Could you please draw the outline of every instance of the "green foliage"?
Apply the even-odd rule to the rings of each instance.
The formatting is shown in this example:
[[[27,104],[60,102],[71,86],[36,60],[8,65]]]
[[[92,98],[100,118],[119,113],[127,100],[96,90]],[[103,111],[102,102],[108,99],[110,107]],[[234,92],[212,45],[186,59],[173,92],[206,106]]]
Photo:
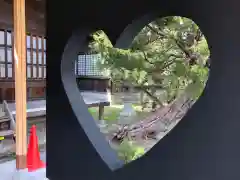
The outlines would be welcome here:
[[[197,25],[192,20],[181,17],[172,16],[155,20],[142,29],[142,30],[135,38],[130,48],[126,50],[114,48],[103,31],[98,31],[92,35],[94,40],[90,45],[90,48],[94,51],[100,53],[102,58],[99,64],[101,68],[109,69],[111,72],[111,78],[115,84],[126,82],[134,86],[140,86],[141,90],[145,92],[150,98],[159,104],[161,104],[165,101],[170,102],[186,89],[193,98],[199,97],[205,85],[208,75],[208,68],[205,66],[209,57],[209,51],[206,39],[205,38]],[[167,94],[167,99],[162,99],[155,93],[160,89]]]
[[[118,149],[118,154],[119,158],[125,162],[126,163],[127,163],[136,159],[143,155],[145,152],[144,148],[134,145],[133,144],[132,142],[125,139],[120,145]]]
[[[117,108],[109,106],[110,107],[105,107],[104,111],[104,115],[103,119],[107,121],[114,121],[118,119],[121,109],[122,108]],[[88,109],[89,113],[93,116],[94,119],[98,120],[99,110],[99,108],[97,107],[92,107]]]

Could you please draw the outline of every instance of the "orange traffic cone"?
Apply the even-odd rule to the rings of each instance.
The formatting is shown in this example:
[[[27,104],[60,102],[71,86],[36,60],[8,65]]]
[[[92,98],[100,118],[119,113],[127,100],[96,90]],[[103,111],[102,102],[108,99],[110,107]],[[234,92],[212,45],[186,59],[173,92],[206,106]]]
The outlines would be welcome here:
[[[46,166],[45,165],[41,160],[40,157],[40,153],[38,147],[38,138],[36,134],[36,127],[34,124],[31,128],[29,142],[28,146],[27,159],[27,167],[29,172],[37,170]]]

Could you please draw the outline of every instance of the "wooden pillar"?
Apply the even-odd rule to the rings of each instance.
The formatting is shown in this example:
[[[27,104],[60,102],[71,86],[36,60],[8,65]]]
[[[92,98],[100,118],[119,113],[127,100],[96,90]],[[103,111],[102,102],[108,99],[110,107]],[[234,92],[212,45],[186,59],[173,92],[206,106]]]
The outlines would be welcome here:
[[[26,116],[26,34],[25,11],[25,0],[13,0],[14,10],[14,14],[13,12],[14,20],[14,47],[15,81],[15,90],[16,112],[16,169],[22,169],[26,168],[26,164],[27,142],[27,130],[26,125],[27,127]]]

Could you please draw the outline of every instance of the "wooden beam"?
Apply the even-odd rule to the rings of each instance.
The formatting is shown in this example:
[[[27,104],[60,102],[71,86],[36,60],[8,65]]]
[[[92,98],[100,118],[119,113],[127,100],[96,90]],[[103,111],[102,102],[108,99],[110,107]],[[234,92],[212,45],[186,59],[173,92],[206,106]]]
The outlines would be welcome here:
[[[14,8],[14,14],[13,12],[14,20],[14,56],[15,62],[14,60],[15,66],[15,91],[16,111],[16,169],[25,169],[26,167],[27,142],[27,136],[26,105],[26,35],[25,4],[25,0],[14,0],[13,4]]]
[[[31,73],[29,78],[33,78],[33,37],[34,36],[30,35],[30,64],[31,64],[30,69],[31,71],[30,70]]]
[[[39,44],[38,39],[39,41],[38,36],[34,37],[37,39],[35,40],[36,46],[36,53],[35,51],[36,55],[36,66],[35,64],[36,70],[36,77],[38,80],[39,76]]]
[[[42,74],[41,72],[42,78],[40,79],[44,79],[44,57],[45,53],[44,48],[44,37],[41,37],[41,41],[43,41],[41,43],[42,47],[41,45],[42,50],[41,48],[42,52],[40,53],[42,53],[41,58],[42,56],[42,67],[41,65]]]
[[[7,30],[4,30],[4,41],[5,49],[4,47],[5,57],[5,78],[9,78],[8,75],[8,60],[7,45]]]
[[[14,56],[14,34],[15,33],[11,32],[11,39],[12,49],[11,47],[12,51],[12,54],[11,52],[12,58],[12,76],[14,77],[12,77],[14,81],[15,79],[15,66],[14,61],[15,63]]]
[[[46,87],[46,81],[45,79],[43,80],[31,79],[33,80],[28,80],[27,83],[27,87]],[[8,88],[15,88],[15,82],[12,78],[11,80],[6,79],[2,79],[1,81],[0,79],[0,87],[3,88],[1,87]]]

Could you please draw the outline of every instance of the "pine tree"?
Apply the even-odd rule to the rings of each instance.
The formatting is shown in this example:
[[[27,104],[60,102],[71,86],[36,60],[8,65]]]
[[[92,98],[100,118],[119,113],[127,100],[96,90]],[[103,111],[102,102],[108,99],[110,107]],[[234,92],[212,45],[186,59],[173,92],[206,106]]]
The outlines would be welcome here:
[[[126,50],[114,48],[103,31],[98,31],[92,34],[93,40],[90,44],[91,50],[101,54],[101,62],[99,62],[99,66],[103,69],[109,69],[111,72],[111,79],[115,84],[119,83],[128,82],[135,86],[139,87],[142,91],[156,103],[160,105],[164,103],[170,103],[184,91],[189,94],[193,98],[198,98],[204,87],[208,76],[209,64],[209,51],[207,42],[203,34],[197,25],[191,20],[187,18],[173,16],[171,17],[159,18],[144,27],[141,31],[135,38],[130,48]],[[157,95],[157,90],[161,90],[165,95],[165,97]]]

